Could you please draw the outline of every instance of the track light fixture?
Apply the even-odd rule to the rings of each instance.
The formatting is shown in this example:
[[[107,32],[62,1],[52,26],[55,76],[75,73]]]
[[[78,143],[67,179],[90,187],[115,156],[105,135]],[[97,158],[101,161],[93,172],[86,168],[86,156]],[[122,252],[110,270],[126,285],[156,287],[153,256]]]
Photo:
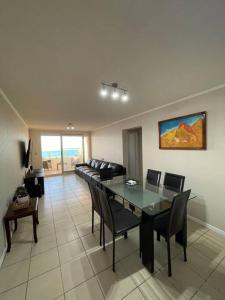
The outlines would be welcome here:
[[[75,128],[75,127],[72,123],[68,123],[66,127],[67,130],[74,130]]]
[[[121,99],[122,102],[126,102],[129,100],[129,96],[127,90],[126,90],[122,88],[118,87],[118,83],[113,83],[109,84],[104,82],[102,82],[100,92],[101,97],[104,98],[105,98],[110,94],[112,99],[116,101],[117,100]]]

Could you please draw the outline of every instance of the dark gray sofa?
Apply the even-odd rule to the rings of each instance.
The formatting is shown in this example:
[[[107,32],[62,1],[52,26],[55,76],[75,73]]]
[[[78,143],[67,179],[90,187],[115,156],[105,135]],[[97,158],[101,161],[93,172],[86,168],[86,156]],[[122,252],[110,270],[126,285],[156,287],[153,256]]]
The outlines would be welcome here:
[[[81,164],[77,164],[75,167],[75,173],[80,176],[86,179],[89,177],[101,176],[103,180],[105,174],[106,178],[110,173],[111,177],[113,177],[117,176],[126,175],[126,168],[119,164],[105,161],[96,159],[90,159],[85,163]]]

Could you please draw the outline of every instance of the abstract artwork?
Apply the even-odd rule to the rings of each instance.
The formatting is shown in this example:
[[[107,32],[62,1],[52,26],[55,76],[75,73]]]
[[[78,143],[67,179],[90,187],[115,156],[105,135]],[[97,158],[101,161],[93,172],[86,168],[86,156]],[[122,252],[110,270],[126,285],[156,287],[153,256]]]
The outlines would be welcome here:
[[[202,150],[206,149],[206,112],[202,112],[198,113],[192,114],[162,121],[159,122],[159,149],[169,149],[192,150]]]

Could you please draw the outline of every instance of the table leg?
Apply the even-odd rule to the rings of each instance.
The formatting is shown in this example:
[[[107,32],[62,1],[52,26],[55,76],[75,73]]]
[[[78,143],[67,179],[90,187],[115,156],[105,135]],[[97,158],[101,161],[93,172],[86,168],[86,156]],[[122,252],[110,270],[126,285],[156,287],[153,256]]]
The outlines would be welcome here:
[[[14,227],[15,225],[14,229],[14,233],[17,229],[17,219],[14,220]]]
[[[9,220],[4,220],[5,230],[6,230],[7,246],[7,252],[9,252],[11,248],[11,236],[10,231]]]
[[[149,273],[154,273],[154,234],[153,225],[154,219],[146,214],[142,214],[141,234],[141,246],[142,262],[145,267],[151,272]]]
[[[36,212],[34,212],[32,216],[33,218],[33,234],[35,243],[39,242],[38,241],[37,236],[37,230],[36,226],[37,228],[37,223]]]

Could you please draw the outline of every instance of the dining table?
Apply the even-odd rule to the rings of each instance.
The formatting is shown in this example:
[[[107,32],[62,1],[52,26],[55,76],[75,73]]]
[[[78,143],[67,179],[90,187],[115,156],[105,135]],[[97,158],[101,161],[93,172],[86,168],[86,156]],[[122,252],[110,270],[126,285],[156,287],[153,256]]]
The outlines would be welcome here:
[[[168,187],[151,185],[147,182],[137,182],[131,186],[129,183],[129,178],[126,176],[118,176],[108,180],[100,180],[100,176],[94,176],[93,180],[97,181],[100,185],[114,195],[117,195],[128,202],[131,205],[137,208],[141,211],[140,240],[142,261],[143,265],[152,273],[154,272],[154,219],[160,215],[169,212],[172,204],[173,199],[178,193],[178,191],[173,190]],[[187,244],[187,211],[183,229],[175,235],[176,242],[183,246]],[[191,193],[189,199],[190,200],[196,198],[195,194]]]

